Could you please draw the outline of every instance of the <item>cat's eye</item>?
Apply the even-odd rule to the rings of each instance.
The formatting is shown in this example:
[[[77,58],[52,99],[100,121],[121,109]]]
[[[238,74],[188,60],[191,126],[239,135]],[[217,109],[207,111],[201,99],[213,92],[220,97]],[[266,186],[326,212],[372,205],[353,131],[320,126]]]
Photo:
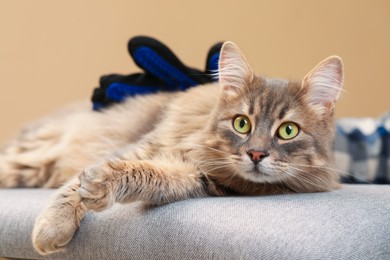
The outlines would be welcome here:
[[[285,140],[289,140],[297,136],[299,132],[299,128],[297,124],[290,122],[286,122],[281,125],[278,130],[278,137]]]
[[[236,117],[235,117],[233,121],[233,126],[236,131],[242,134],[246,134],[250,132],[251,130],[251,125],[250,121],[246,116],[240,115]]]

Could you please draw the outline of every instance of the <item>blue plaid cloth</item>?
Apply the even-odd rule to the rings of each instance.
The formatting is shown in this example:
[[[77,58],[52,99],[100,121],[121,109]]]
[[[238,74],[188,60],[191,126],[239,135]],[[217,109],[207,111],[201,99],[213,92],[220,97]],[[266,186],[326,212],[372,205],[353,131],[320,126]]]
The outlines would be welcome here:
[[[365,183],[390,184],[390,111],[378,119],[366,118],[349,118],[339,119],[336,124],[336,135],[334,147],[337,168],[343,173],[342,182],[347,183]]]

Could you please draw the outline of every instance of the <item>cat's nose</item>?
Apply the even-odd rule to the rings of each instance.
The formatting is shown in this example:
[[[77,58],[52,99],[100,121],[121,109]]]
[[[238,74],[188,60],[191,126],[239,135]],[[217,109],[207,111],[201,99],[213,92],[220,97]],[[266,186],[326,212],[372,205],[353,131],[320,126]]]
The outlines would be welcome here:
[[[246,151],[251,160],[256,164],[258,163],[264,158],[270,155],[269,154],[267,151],[262,151],[254,149],[250,149]]]

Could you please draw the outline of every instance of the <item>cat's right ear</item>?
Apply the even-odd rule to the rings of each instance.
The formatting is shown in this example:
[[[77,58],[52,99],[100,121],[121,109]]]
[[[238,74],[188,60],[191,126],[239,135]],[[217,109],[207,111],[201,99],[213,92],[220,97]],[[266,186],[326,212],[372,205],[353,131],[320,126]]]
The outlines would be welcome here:
[[[252,69],[249,65],[246,58],[242,52],[237,45],[232,42],[228,41],[223,44],[220,55],[219,62],[219,80],[222,90],[224,94],[236,96],[242,93],[242,88],[246,88],[251,81],[254,79],[254,74]]]

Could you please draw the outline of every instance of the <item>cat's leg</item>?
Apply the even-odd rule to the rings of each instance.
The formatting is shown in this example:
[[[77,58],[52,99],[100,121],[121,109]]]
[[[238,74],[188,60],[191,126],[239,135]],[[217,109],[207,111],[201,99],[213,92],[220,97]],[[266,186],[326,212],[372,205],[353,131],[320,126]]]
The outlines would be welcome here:
[[[211,183],[208,179],[197,167],[194,163],[173,156],[171,157],[162,157],[149,160],[132,161],[124,160],[112,160],[86,169],[80,176],[81,186],[78,191],[83,199],[83,203],[88,209],[101,210],[111,206],[115,202],[124,203],[134,201],[142,201],[152,204],[159,205],[192,197],[198,197],[207,195],[211,190]]]
[[[176,157],[177,156],[154,158],[153,160],[133,161],[117,159],[108,161],[91,167],[83,171],[79,178],[59,191],[54,200],[40,215],[34,227],[33,238],[34,247],[42,254],[52,253],[60,250],[70,241],[86,211],[90,209],[100,211],[110,207],[116,202],[123,203],[139,200],[153,204],[162,204],[193,197],[198,197],[207,195],[211,189],[212,184],[208,181],[207,177],[200,172],[195,164]]]
[[[48,121],[47,121],[27,127],[20,133],[18,137],[11,141],[5,148],[0,151],[0,187],[34,187],[43,186],[54,187],[59,185],[69,178],[59,178],[58,174],[50,174],[56,170],[56,159],[61,153],[64,141],[62,139],[63,132]],[[69,175],[75,174],[70,172]]]
[[[72,238],[87,210],[81,201],[81,198],[77,191],[80,186],[80,181],[78,177],[76,177],[58,190],[47,207],[42,211],[36,220],[33,231],[32,239],[34,248],[41,254],[44,255],[59,251],[61,251],[63,248]]]

